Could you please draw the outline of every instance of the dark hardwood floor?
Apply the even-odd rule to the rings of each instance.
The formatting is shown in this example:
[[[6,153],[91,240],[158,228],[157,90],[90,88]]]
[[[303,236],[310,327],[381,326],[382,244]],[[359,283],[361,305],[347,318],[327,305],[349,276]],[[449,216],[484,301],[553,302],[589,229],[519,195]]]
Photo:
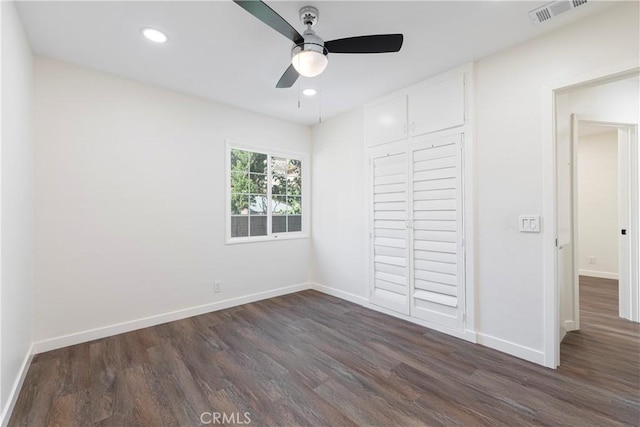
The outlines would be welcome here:
[[[582,309],[582,331],[569,333],[562,346],[562,365],[556,372],[478,345],[474,345],[311,290],[221,311],[36,355],[31,365],[9,426],[196,426],[211,422],[216,415],[219,422],[285,426],[356,425],[398,426],[431,425],[542,425],[607,426],[640,424],[640,325],[618,319],[614,307],[617,299],[615,282],[585,280],[581,285]]]

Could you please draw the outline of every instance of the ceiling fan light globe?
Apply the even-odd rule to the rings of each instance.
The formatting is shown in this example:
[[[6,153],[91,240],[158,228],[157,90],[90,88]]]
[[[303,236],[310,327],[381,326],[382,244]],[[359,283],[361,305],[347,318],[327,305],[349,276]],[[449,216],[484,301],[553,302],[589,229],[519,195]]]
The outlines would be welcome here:
[[[321,74],[326,68],[328,64],[328,59],[326,55],[321,52],[319,52],[312,50],[301,50],[292,56],[292,64],[293,66],[299,74],[305,77],[315,77]]]

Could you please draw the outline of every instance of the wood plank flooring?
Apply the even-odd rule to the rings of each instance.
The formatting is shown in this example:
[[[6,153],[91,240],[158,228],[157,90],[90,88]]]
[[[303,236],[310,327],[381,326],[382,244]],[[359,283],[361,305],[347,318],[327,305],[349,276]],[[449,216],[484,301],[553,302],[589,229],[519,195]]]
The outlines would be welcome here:
[[[562,365],[556,372],[478,345],[471,344],[311,290],[35,355],[8,426],[196,426],[213,421],[213,413],[219,413],[218,423],[285,426],[332,426],[375,425],[379,426],[526,425],[618,426],[640,424],[640,325],[618,319],[614,307],[617,300],[616,282],[585,280],[581,285],[582,311],[582,331],[569,333],[562,346]]]

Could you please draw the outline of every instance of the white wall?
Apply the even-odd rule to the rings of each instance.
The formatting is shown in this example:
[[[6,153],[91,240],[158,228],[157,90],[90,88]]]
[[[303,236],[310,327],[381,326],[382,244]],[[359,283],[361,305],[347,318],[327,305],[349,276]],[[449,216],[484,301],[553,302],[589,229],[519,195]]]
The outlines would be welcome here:
[[[53,344],[37,345],[40,350],[77,341],[55,338],[139,319],[308,282],[310,239],[225,245],[225,139],[305,153],[310,153],[310,128],[50,60],[35,59],[36,257],[35,341],[54,340]],[[222,280],[222,293],[212,293],[214,280]]]
[[[574,113],[582,115],[595,116],[598,120],[607,121],[614,121],[626,123],[637,123],[639,118],[640,110],[640,77],[629,78],[569,92],[568,95],[570,112],[560,111],[557,113]],[[570,117],[563,117],[564,120],[570,120]]]
[[[2,423],[15,396],[15,392],[29,356],[32,339],[33,233],[33,191],[32,187],[33,149],[31,138],[33,73],[31,52],[12,2],[0,2],[1,14],[1,54],[2,58],[1,81],[2,126],[0,152],[0,208],[0,272],[0,351],[0,411],[0,424]]]
[[[476,63],[476,199],[477,203],[476,290],[476,329],[481,340],[489,345],[500,345],[503,350],[526,356],[533,360],[542,360],[543,342],[543,234],[522,234],[517,231],[518,214],[541,214],[543,206],[543,116],[543,90],[545,86],[573,75],[638,59],[638,2],[629,2],[610,9],[603,13],[484,59]],[[352,280],[365,268],[365,256],[347,260],[335,256],[333,251],[345,246],[352,248],[365,247],[365,237],[361,227],[345,227],[336,216],[314,216],[313,231],[340,229],[340,235],[322,244],[314,244],[316,264],[333,273],[327,278],[335,289],[358,293],[368,299],[367,286]],[[361,117],[353,112],[314,127],[314,153],[325,159],[338,158],[346,151],[354,161],[364,162],[362,134],[352,134]],[[353,185],[349,194],[342,194],[342,212],[362,212],[363,185]],[[346,181],[362,182],[362,164],[334,170]],[[331,204],[332,192],[317,193],[313,195],[316,207]],[[319,282],[323,279],[317,271],[312,279]]]
[[[579,242],[578,255],[580,274],[588,275],[597,274],[601,277],[607,275],[613,277],[618,275],[618,241],[619,237],[618,204],[618,157],[617,130],[605,133],[580,137],[578,151],[578,230]],[[595,257],[595,263],[589,264],[588,257]]]
[[[366,227],[365,212],[365,165],[363,147],[363,113],[361,108],[324,122],[313,129],[313,177],[312,181],[313,213],[312,229],[314,262],[311,276],[313,282],[357,296],[367,295],[368,286],[365,282],[365,265],[368,250],[364,239]]]

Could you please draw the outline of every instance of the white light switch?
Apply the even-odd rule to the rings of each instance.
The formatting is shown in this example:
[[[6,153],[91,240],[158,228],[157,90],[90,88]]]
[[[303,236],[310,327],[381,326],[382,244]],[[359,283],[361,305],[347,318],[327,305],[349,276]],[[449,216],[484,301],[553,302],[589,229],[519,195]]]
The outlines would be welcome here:
[[[519,215],[519,231],[523,232],[540,233],[540,215]]]

